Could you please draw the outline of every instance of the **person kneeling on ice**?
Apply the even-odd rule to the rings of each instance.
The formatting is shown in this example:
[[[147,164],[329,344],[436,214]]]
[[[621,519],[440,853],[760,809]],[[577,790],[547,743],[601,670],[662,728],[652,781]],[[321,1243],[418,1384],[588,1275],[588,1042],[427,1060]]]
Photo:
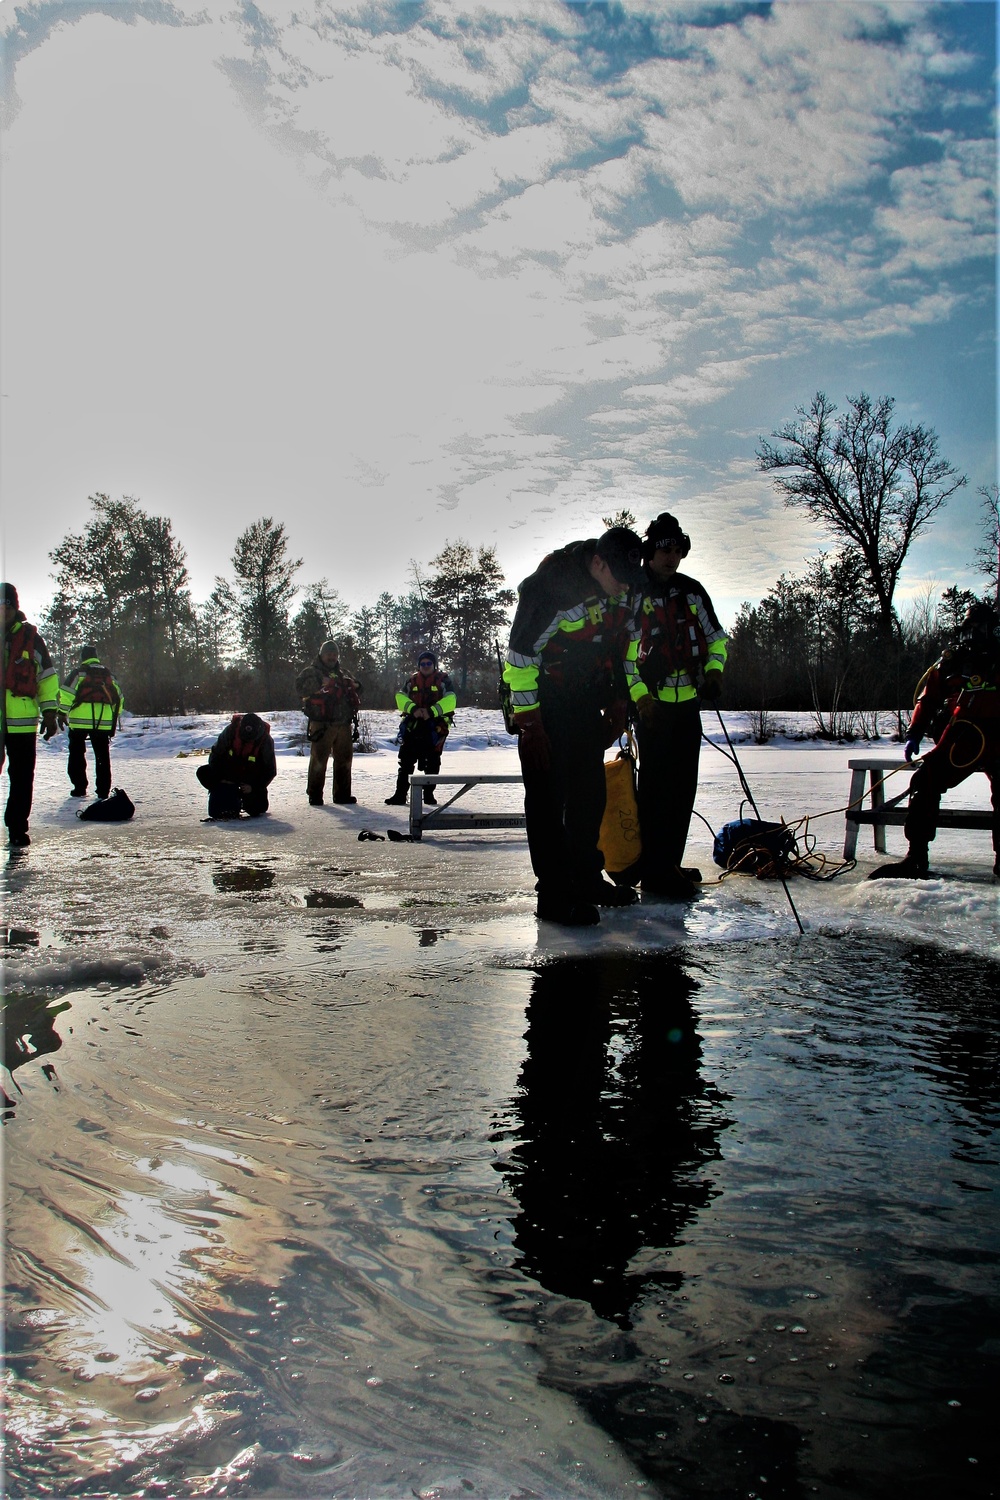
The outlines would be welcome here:
[[[208,815],[210,819],[239,818],[241,811],[254,818],[268,812],[269,802],[267,788],[276,776],[276,757],[269,724],[253,713],[236,713],[211,750],[207,764],[198,768],[196,777],[209,792]]]
[[[875,869],[868,879],[889,878],[920,879],[928,877],[929,845],[935,836],[942,793],[964,781],[973,771],[982,771],[990,778],[993,815],[994,874],[1000,877],[1000,614],[987,603],[972,604],[962,622],[956,644],[944,653],[922,678],[905,744],[906,762],[913,760],[925,735],[933,735],[937,743],[923,758],[910,783],[910,798],[904,829],[909,848],[904,860]]]
[[[442,750],[450,728],[457,702],[450,678],[439,669],[436,654],[427,648],[419,657],[417,671],[396,694],[397,709],[404,715],[400,728],[400,745],[396,786],[393,795],[385,799],[386,805],[404,805],[407,801],[409,778],[415,768],[428,775],[436,775],[440,769]],[[426,803],[436,804],[433,787],[425,787],[422,798]]]

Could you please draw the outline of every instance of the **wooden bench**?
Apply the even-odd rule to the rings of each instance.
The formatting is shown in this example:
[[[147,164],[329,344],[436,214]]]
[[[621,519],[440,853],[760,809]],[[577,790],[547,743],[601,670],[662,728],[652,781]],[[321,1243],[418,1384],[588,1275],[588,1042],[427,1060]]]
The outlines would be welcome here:
[[[897,795],[886,798],[883,782],[888,773],[905,767],[906,763],[896,756],[852,759],[848,762],[851,773],[849,805],[846,811],[844,858],[850,860],[855,858],[859,828],[863,824],[873,825],[875,852],[886,854],[885,828],[889,825],[901,826],[905,823],[909,793],[908,782]],[[992,811],[941,808],[937,821],[938,827],[991,831],[993,824]],[[866,776],[869,780],[870,808],[862,807],[866,792]]]
[[[410,778],[409,831],[414,840],[419,841],[425,828],[433,831],[468,830],[525,827],[524,810],[507,812],[487,811],[477,812],[464,809],[454,814],[447,810],[476,785],[506,783],[523,785],[521,774],[447,775],[414,774]],[[427,810],[423,795],[425,787],[434,788],[442,785],[459,787],[441,807],[434,806]]]

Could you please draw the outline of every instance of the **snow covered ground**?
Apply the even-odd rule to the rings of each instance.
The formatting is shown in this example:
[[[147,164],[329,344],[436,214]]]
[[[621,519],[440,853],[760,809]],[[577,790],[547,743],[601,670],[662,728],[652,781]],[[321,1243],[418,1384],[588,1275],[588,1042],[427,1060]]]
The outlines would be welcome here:
[[[97,982],[223,968],[248,961],[246,949],[230,939],[250,922],[258,934],[296,927],[306,909],[329,906],[344,923],[368,924],[372,962],[383,962],[447,918],[448,940],[473,954],[520,961],[618,946],[636,949],[793,935],[796,927],[780,884],[743,877],[717,882],[709,832],[739,814],[742,795],[735,769],[723,753],[703,745],[699,799],[686,857],[706,875],[700,898],[689,906],[657,900],[603,915],[600,928],[576,932],[534,922],[533,883],[523,830],[426,834],[421,844],[357,841],[360,830],[407,829],[407,809],[384,807],[395,778],[395,713],[369,714],[378,749],[354,757],[355,806],[309,807],[305,796],[306,750],[300,713],[269,714],[280,764],[267,819],[222,824],[205,822],[206,798],[194,772],[229,717],[223,713],[168,719],[126,715],[113,745],[114,779],[136,802],[136,818],[125,826],[80,823],[65,771],[66,738],[39,744],[30,849],[7,862],[7,923],[39,937],[7,948],[6,983],[9,991],[76,988]],[[931,881],[865,883],[877,862],[870,829],[861,829],[858,866],[828,884],[795,878],[791,893],[807,932],[846,933],[862,930],[1000,956],[1000,888],[992,880],[989,834],[943,830],[933,848]],[[835,864],[842,858],[850,757],[899,753],[892,742],[833,744],[807,739],[808,715],[783,715],[783,733],[764,747],[751,742],[747,715],[727,714],[727,724],[763,817],[794,822],[808,813],[816,850]],[[466,709],[458,712],[441,771],[474,775],[518,771],[516,752],[497,711]],[[520,809],[518,786],[480,787],[467,798],[471,806]],[[955,806],[989,807],[989,783],[980,774],[950,795]],[[717,715],[705,713],[704,726],[713,746],[726,748]],[[901,829],[888,829],[890,858],[905,848]],[[260,880],[257,902],[243,899]]]

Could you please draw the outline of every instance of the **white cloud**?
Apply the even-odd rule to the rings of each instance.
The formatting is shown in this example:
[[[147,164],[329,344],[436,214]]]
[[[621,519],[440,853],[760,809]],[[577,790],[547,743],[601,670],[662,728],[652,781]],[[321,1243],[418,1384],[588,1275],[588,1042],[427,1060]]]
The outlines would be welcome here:
[[[542,2],[495,8],[432,4],[413,11],[261,0],[255,10],[212,0],[202,24],[176,30],[85,15],[18,65],[23,112],[9,134],[4,193],[16,219],[8,253],[8,284],[30,289],[7,313],[6,355],[22,411],[7,469],[28,491],[161,488],[210,528],[217,494],[221,537],[235,502],[259,514],[276,494],[301,496],[314,535],[344,537],[359,553],[374,518],[405,558],[419,546],[408,518],[438,504],[471,535],[482,515],[534,542],[529,516],[539,493],[572,518],[609,508],[620,486],[658,487],[657,466],[699,484],[689,453],[717,405],[736,393],[761,391],[764,373],[789,357],[907,334],[951,318],[969,291],[943,274],[992,251],[992,143],[924,132],[920,114],[970,62],[942,47],[929,9],[908,5],[786,4],[718,26],[691,25],[683,9],[647,12],[667,56],[633,60],[614,57],[614,39],[589,33],[615,17]],[[883,20],[899,28],[891,44],[870,39]],[[39,220],[37,238],[26,232],[29,203]],[[44,439],[57,412],[58,451]]]

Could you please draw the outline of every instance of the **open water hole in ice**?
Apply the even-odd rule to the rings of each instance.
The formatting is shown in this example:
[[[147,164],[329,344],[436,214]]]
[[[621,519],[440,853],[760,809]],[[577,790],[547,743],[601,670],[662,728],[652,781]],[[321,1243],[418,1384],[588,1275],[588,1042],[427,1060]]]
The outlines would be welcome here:
[[[8,1014],[7,1222],[9,1494],[352,1496],[802,1496],[983,1496],[995,1493],[996,1263],[997,968],[984,959],[856,936],[609,953],[518,966],[494,963],[441,927],[372,921],[316,909],[308,945],[263,937],[251,973],[77,993],[56,1017],[26,996]]]

